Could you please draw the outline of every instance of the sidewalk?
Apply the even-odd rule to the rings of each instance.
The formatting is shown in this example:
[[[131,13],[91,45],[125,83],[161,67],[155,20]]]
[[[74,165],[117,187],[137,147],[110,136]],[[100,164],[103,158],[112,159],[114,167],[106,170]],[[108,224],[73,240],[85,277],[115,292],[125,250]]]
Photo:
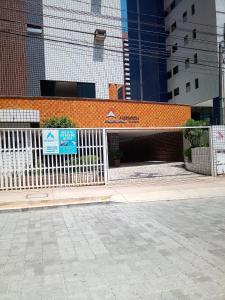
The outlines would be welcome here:
[[[220,177],[216,178],[199,176],[186,178],[180,177],[171,179],[151,180],[140,182],[126,182],[116,185],[84,187],[66,188],[60,188],[36,190],[8,191],[0,192],[0,210],[23,209],[29,208],[50,207],[55,206],[84,204],[97,203],[118,202],[133,202],[156,201],[166,201],[218,197],[225,197],[225,177]]]

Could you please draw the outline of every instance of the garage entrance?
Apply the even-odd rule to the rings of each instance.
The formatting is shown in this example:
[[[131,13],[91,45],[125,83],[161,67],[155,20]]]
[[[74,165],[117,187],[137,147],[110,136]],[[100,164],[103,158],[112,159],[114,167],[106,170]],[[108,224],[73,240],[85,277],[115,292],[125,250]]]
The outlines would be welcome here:
[[[109,166],[109,179],[110,183],[127,180],[132,181],[166,178],[171,179],[178,177],[199,176],[199,175],[190,171],[185,168],[184,155],[184,146],[183,129],[168,129],[162,128],[164,129],[120,129],[108,131]]]

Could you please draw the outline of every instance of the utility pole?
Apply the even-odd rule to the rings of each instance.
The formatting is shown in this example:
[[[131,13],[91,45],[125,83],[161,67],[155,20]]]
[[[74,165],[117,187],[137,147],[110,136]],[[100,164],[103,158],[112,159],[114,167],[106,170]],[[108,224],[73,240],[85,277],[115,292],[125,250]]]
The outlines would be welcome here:
[[[219,91],[220,109],[220,125],[223,125],[224,123],[224,119],[223,102],[223,58],[224,48],[222,44],[224,44],[224,41],[221,41],[219,45]]]

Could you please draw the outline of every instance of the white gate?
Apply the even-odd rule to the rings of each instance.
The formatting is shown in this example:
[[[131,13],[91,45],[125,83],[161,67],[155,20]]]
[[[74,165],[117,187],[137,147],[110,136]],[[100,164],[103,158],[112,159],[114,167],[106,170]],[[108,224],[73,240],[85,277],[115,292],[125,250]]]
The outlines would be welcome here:
[[[54,187],[93,185],[99,185],[107,183],[107,137],[104,129],[77,129],[77,139],[78,153],[75,155],[43,155],[42,133],[42,129],[0,129],[0,190],[27,189]]]
[[[225,126],[213,126],[212,130],[213,138],[213,147],[214,165],[215,175],[225,175]]]

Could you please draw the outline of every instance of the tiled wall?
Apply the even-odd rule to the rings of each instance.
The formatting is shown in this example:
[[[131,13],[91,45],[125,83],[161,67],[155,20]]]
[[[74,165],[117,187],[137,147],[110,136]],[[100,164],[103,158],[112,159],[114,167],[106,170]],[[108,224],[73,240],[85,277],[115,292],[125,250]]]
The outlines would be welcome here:
[[[119,101],[101,100],[84,100],[67,98],[69,99],[45,98],[0,98],[0,109],[12,109],[35,110],[40,111],[40,117],[41,121],[52,116],[67,116],[71,118],[78,127],[88,128],[89,127],[96,127],[100,128],[107,127],[127,128],[148,127],[165,127],[182,126],[191,116],[191,106],[174,105],[152,102]],[[112,112],[114,116],[106,116]],[[134,120],[127,120],[131,117],[136,119]]]
[[[13,109],[0,109],[0,122],[14,123],[15,122],[19,123],[20,122],[27,123],[25,122],[34,123],[39,123],[40,121],[40,112],[37,110],[31,110]]]

